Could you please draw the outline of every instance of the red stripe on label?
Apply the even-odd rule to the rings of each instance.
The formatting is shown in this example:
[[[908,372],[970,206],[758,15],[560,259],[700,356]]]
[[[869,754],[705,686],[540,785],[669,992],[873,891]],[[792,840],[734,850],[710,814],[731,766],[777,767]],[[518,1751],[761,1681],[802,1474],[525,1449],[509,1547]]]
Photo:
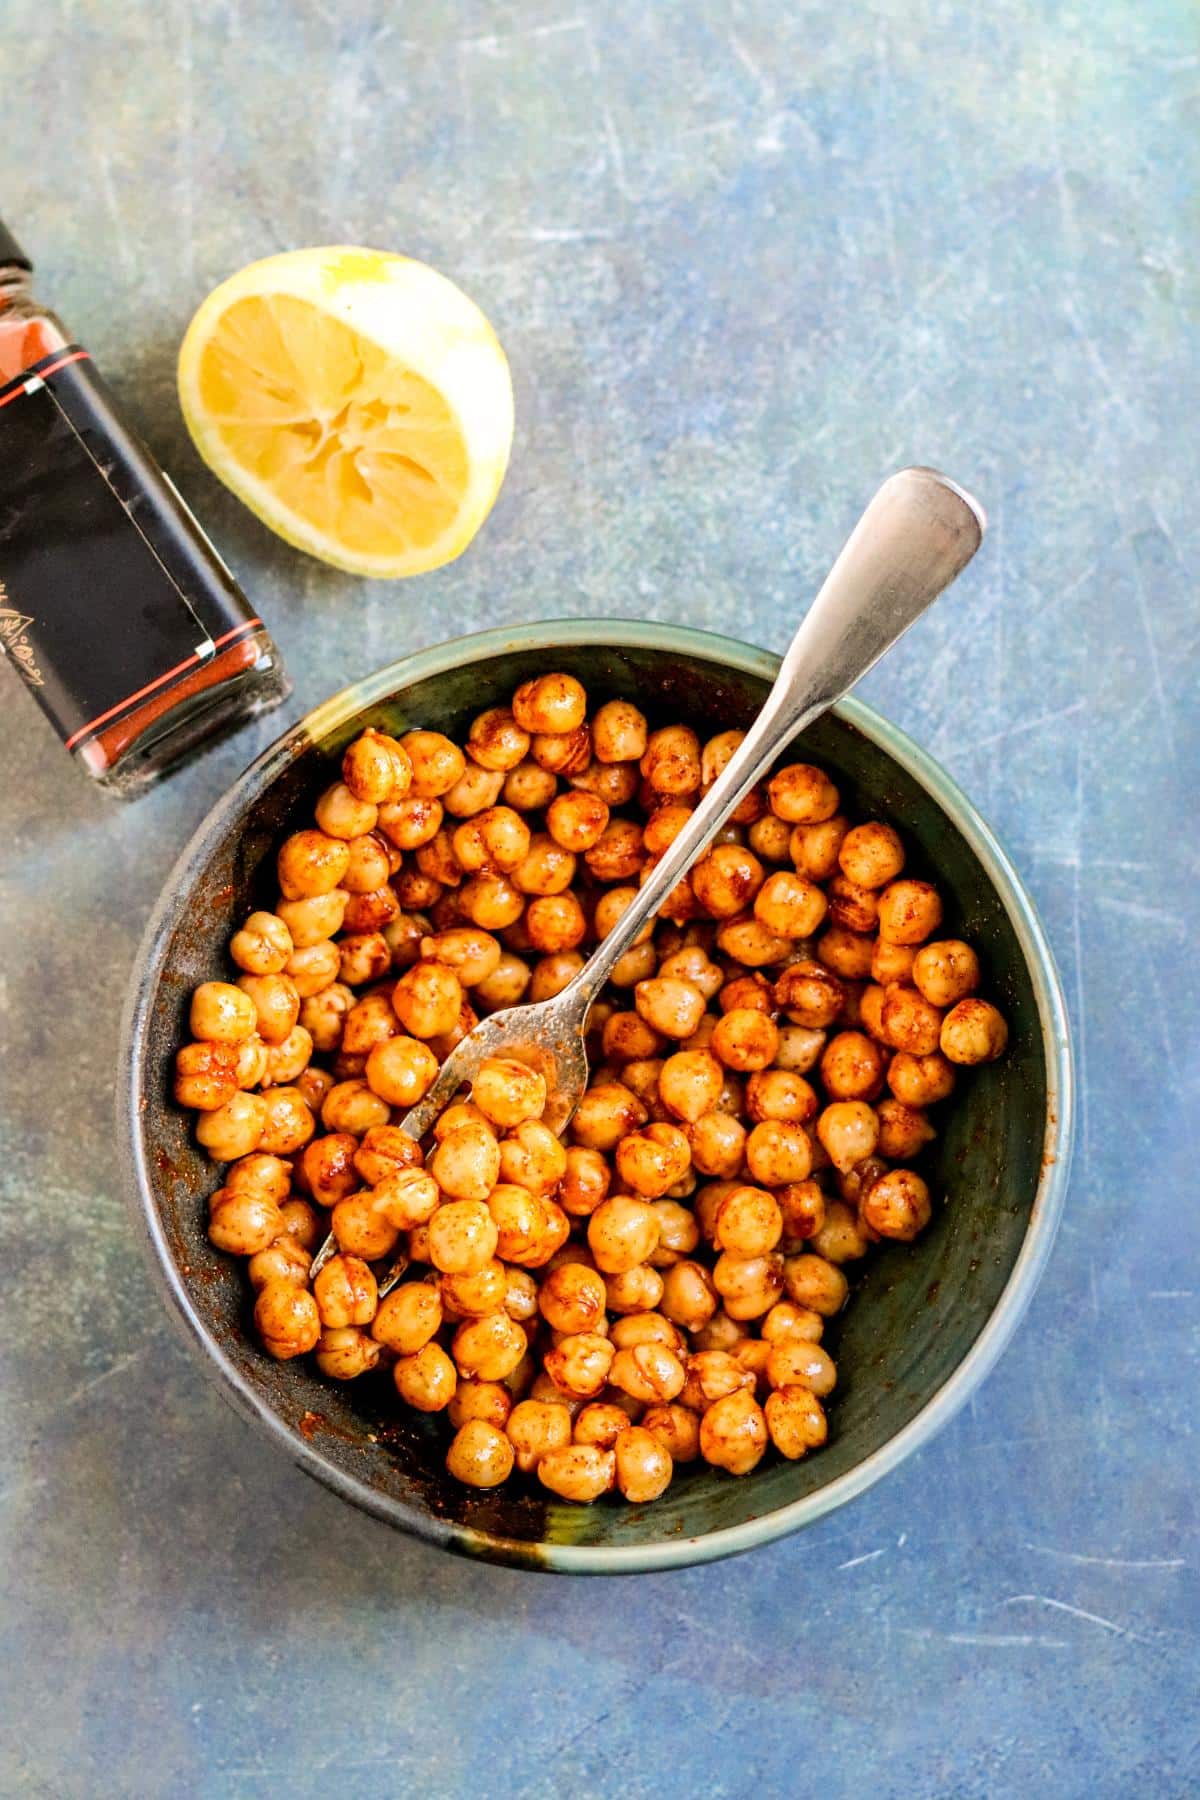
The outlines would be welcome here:
[[[41,381],[69,364],[85,359],[90,360],[90,353],[82,349],[65,354],[46,366],[31,368],[22,376],[17,378],[18,384],[7,393],[0,396],[0,408],[25,395],[27,381]]]
[[[127,697],[82,727],[66,740],[66,747],[69,751],[83,738],[96,730],[139,700],[145,697],[202,660],[198,654],[193,654],[162,675]],[[262,620],[254,618],[224,634],[214,641],[214,650],[218,650],[235,638],[253,629],[262,628]]]

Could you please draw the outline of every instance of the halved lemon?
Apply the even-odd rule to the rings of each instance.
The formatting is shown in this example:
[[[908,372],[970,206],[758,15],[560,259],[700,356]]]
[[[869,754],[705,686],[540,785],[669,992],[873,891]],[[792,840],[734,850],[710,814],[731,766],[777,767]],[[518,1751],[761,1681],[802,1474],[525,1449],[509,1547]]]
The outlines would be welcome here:
[[[304,551],[345,570],[376,577],[406,576],[434,569],[458,556],[469,544],[495,502],[507,465],[513,429],[512,387],[506,357],[486,317],[461,289],[429,266],[400,256],[350,246],[293,251],[253,263],[223,283],[201,304],[186,332],[179,355],[178,378],[183,417],[201,455],[222,481],[274,531]]]

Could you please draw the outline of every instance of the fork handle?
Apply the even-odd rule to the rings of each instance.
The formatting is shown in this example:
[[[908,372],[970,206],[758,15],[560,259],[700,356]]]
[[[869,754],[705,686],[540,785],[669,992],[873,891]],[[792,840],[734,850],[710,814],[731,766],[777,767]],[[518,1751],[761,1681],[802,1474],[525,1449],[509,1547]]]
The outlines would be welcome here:
[[[958,575],[979,548],[986,528],[985,510],[965,490],[933,469],[913,466],[889,477],[866,508],[798,629],[763,708],[726,767],[652,870],[636,897],[570,985],[574,997],[589,1005],[618,961],[728,817],[795,735],[849,691]]]

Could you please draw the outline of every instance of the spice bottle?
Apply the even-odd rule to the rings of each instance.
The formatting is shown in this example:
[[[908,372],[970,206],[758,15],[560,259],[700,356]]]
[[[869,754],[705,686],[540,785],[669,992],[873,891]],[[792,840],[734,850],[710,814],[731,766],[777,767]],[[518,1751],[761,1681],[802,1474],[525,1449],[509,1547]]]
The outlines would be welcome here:
[[[273,641],[169,479],[121,417],[89,356],[31,294],[32,264],[0,221],[0,649],[27,684],[78,762],[97,782],[121,794],[135,792],[203,741],[280,702],[291,689]]]

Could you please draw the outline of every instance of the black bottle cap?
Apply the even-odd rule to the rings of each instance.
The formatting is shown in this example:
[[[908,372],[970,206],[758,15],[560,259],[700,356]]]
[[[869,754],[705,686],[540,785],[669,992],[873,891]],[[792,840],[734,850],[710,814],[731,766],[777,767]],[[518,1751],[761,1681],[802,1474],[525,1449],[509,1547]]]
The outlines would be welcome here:
[[[0,219],[0,267],[14,266],[32,270],[33,263]]]

